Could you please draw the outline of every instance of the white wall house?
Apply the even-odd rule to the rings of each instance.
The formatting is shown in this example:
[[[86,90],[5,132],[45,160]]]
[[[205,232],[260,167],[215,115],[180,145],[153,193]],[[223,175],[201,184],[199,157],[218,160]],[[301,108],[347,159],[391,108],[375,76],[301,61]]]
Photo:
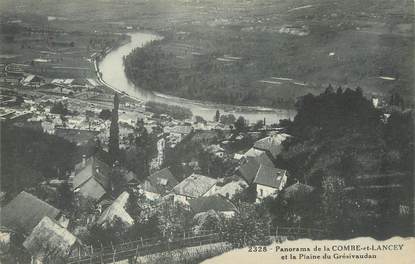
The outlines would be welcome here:
[[[272,195],[276,196],[282,189],[285,185],[287,181],[287,177],[286,170],[282,170],[277,168],[268,167],[264,165],[260,165],[257,174],[253,183],[256,184],[256,188],[257,196],[256,203],[260,203],[263,199]]]

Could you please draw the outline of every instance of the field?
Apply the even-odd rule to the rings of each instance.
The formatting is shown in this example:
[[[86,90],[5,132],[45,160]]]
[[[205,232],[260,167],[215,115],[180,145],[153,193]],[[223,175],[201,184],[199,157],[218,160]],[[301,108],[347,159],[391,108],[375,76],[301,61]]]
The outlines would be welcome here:
[[[251,13],[245,14],[248,9],[227,12],[225,6],[222,13],[206,14],[193,23],[180,23],[174,32],[168,30],[164,41],[144,51],[138,51],[127,59],[127,73],[131,81],[142,84],[145,88],[188,98],[246,105],[263,105],[283,108],[292,106],[298,96],[310,93],[320,93],[328,84],[350,88],[361,87],[368,97],[374,96],[388,98],[390,93],[398,91],[408,99],[413,85],[413,52],[412,17],[402,9],[403,1],[372,1],[363,7],[356,2],[320,1],[302,1],[304,5],[297,7],[284,1],[273,4],[260,0]],[[289,10],[284,12],[277,8],[281,6]],[[209,20],[210,15],[216,17],[213,21]]]
[[[112,40],[110,34],[139,30],[149,30],[157,32],[166,37],[161,45],[162,53],[168,59],[148,58],[160,61],[162,68],[156,63],[143,69],[151,74],[157,71],[162,71],[145,88],[187,98],[245,105],[262,105],[283,108],[291,108],[297,97],[309,93],[317,93],[330,83],[335,86],[350,87],[362,87],[367,96],[385,97],[387,101],[391,91],[401,93],[411,105],[413,82],[413,0],[370,0],[366,1],[314,0],[275,1],[267,0],[241,1],[174,1],[160,0],[106,1],[102,0],[82,1],[68,1],[48,0],[40,2],[32,0],[18,1],[4,0],[0,5],[2,12],[2,21],[22,20],[30,24],[39,24],[38,20],[49,17],[48,29],[62,29],[70,34],[66,36],[57,35],[57,39],[70,44],[74,40],[75,47],[61,47],[64,66],[84,68],[89,64],[85,59],[91,34],[97,39],[98,46]],[[22,54],[18,58],[24,62],[40,56],[18,46],[9,46],[3,38],[1,55]],[[142,83],[143,79],[132,73],[130,78],[133,82]],[[136,61],[132,68],[143,63]],[[28,13],[38,16],[33,19]]]

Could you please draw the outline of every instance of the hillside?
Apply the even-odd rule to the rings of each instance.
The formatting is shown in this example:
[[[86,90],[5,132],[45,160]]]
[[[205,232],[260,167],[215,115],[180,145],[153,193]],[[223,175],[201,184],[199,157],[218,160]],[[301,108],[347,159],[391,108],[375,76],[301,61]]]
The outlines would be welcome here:
[[[381,110],[372,107],[371,103],[362,97],[361,91],[357,90],[335,91],[329,88],[319,96],[307,95],[297,104],[298,114],[292,122],[288,122],[288,131],[293,137],[285,143],[285,148],[278,161],[280,165],[286,167],[293,176],[292,182],[298,181],[312,186],[316,189],[314,199],[309,198],[301,203],[296,203],[294,213],[304,218],[300,222],[306,226],[327,228],[333,238],[348,238],[358,236],[370,236],[383,239],[397,234],[406,236],[411,233],[411,216],[402,212],[400,209],[413,206],[413,160],[414,156],[413,125],[413,111],[394,111],[386,120]],[[275,222],[286,221],[285,213],[278,213]],[[278,201],[272,206],[277,206],[282,201]],[[280,207],[277,212],[285,212]]]

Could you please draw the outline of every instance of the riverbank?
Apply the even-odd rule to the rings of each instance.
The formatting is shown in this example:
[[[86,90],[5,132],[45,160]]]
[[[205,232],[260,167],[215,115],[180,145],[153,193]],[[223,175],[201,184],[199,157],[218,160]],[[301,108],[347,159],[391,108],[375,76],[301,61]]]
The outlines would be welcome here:
[[[136,33],[130,33],[131,42],[122,46],[113,49],[108,54],[98,61],[95,61],[96,73],[100,83],[106,87],[117,92],[121,93],[130,98],[141,103],[152,101],[172,105],[176,105],[187,108],[192,112],[194,116],[200,116],[207,120],[212,120],[217,110],[223,113],[231,113],[237,116],[244,116],[248,121],[253,122],[265,119],[269,122],[274,123],[279,122],[280,119],[286,119],[295,117],[295,110],[276,109],[252,106],[250,107],[218,104],[202,101],[191,100],[148,91],[131,83],[126,76],[124,69],[123,58],[129,54],[136,48],[142,47],[153,40],[161,39],[158,35],[147,33],[138,32]]]

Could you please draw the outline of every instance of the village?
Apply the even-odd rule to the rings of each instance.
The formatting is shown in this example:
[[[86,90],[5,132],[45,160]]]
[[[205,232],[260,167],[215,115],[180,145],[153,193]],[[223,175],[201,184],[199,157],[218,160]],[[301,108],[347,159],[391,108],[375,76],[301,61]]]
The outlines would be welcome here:
[[[141,195],[140,211],[150,213],[144,218],[151,218],[151,212],[158,210],[169,201],[172,207],[178,204],[183,207],[196,219],[212,214],[227,218],[233,217],[238,210],[235,204],[234,197],[249,189],[256,196],[251,202],[258,203],[268,197],[277,196],[287,185],[287,171],[277,167],[276,158],[282,148],[282,143],[288,136],[276,124],[268,125],[264,119],[250,125],[243,117],[235,118],[232,114],[220,116],[219,110],[210,122],[196,116],[182,120],[175,119],[167,114],[157,114],[149,112],[143,103],[133,101],[122,94],[118,94],[119,108],[117,112],[119,129],[119,149],[126,149],[130,147],[132,138],[139,136],[145,128],[146,133],[154,135],[156,152],[149,165],[151,174],[146,177],[114,163],[110,164],[99,159],[94,152],[85,153],[66,175],[39,183],[47,194],[43,200],[25,191],[21,192],[4,207],[2,214],[2,226],[7,228],[1,232],[22,232],[26,237],[22,245],[36,258],[42,256],[34,244],[41,240],[51,246],[66,245],[55,250],[62,250],[58,255],[67,257],[76,245],[84,245],[78,237],[86,226],[98,225],[104,228],[115,223],[127,227],[134,226],[134,220],[126,211],[130,194]],[[109,143],[111,122],[114,110],[114,97],[110,91],[93,79],[58,79],[48,80],[36,75],[27,74],[21,79],[18,90],[3,89],[1,113],[2,124],[38,131],[62,138],[81,148],[99,144],[105,153],[109,151]],[[213,166],[228,166],[223,170],[203,175],[199,163],[205,162],[196,155],[182,162],[187,171],[175,176],[165,160],[181,153],[175,150],[180,148],[184,141],[191,148],[199,144],[210,160],[214,161]],[[72,218],[47,202],[56,200],[62,185],[68,186],[74,197],[75,205],[74,210],[79,210],[87,204],[93,208],[88,214]],[[121,183],[114,183],[114,167],[120,174]],[[190,226],[184,228],[197,232],[197,226]],[[163,230],[165,236],[175,228]]]
[[[10,4],[13,8],[0,14],[0,126],[1,130],[0,263],[197,263],[235,248],[267,245],[300,238],[321,239],[344,239],[365,236],[381,239],[412,234],[413,218],[413,107],[409,62],[401,63],[402,54],[410,45],[412,36],[409,15],[369,7],[344,9],[342,1],[306,4],[298,1],[230,1],[226,3],[187,1],[100,1],[77,1],[57,10],[45,2],[36,14],[31,9],[38,4]],[[126,53],[120,53],[104,67],[99,68],[106,57],[128,45],[134,46]],[[147,41],[133,42],[137,34]],[[390,65],[382,65],[388,58],[394,58]]]

